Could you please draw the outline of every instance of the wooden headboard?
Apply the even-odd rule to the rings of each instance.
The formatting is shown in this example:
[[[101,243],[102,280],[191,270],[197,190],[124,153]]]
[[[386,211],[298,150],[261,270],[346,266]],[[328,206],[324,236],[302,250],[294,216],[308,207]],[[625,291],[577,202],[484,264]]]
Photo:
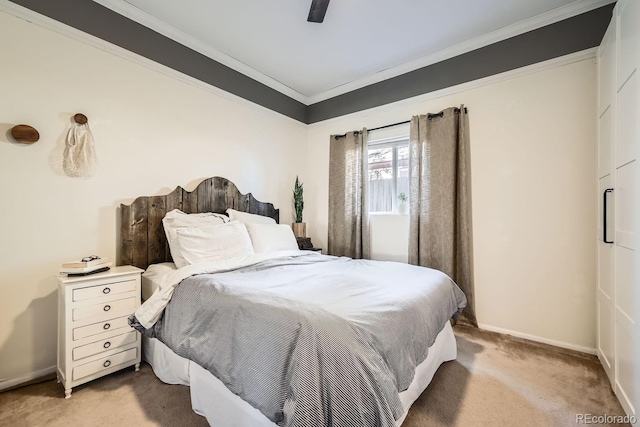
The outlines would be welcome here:
[[[274,204],[257,201],[251,194],[241,194],[234,183],[224,178],[214,177],[205,180],[198,185],[194,191],[188,192],[179,186],[172,192],[166,195],[158,196],[139,197],[130,205],[121,204],[121,223],[120,248],[118,265],[131,265],[145,269],[151,264],[172,261],[162,222],[166,213],[174,209],[179,209],[186,213],[201,213],[208,212],[223,213],[229,208],[241,211],[270,217],[279,223],[279,210],[274,208]]]

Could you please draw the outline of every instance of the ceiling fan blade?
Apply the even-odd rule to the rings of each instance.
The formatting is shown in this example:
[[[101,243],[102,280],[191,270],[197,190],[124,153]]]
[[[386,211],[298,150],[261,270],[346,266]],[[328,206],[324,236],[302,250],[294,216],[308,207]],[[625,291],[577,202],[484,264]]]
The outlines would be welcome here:
[[[324,19],[328,6],[330,0],[312,0],[312,2],[310,10],[307,21],[309,22],[322,23]]]

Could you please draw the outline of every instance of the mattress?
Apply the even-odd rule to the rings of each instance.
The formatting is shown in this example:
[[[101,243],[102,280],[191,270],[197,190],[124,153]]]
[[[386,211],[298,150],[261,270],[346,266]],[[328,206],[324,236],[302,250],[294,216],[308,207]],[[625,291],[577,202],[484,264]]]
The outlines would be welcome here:
[[[177,355],[157,339],[143,337],[143,357],[152,367],[157,377],[165,383],[187,385],[191,387],[192,410],[206,418],[210,425],[236,427],[276,427],[271,421],[258,410],[227,389],[225,385],[212,374],[194,362]],[[434,343],[429,349],[428,356],[416,369],[414,378],[408,389],[399,394],[404,410],[402,417],[397,420],[397,426],[401,425],[414,401],[421,395],[431,381],[437,369],[443,362],[454,360],[457,355],[456,341],[451,326],[448,321],[438,335]]]

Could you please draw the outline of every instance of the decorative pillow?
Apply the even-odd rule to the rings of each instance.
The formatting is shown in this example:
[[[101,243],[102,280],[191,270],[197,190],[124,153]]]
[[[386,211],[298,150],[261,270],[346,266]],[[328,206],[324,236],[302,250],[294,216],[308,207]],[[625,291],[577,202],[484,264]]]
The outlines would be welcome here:
[[[170,246],[171,253],[175,264],[179,268],[192,264],[219,261],[242,255],[251,255],[255,253],[252,246],[250,237],[244,224],[235,221],[224,224],[198,228],[183,227],[175,230],[175,238]]]
[[[187,214],[177,209],[171,211],[166,213],[162,221],[170,248],[174,242],[173,241],[176,237],[175,230],[186,227],[193,228],[209,227],[210,226],[223,224],[230,221],[228,217],[222,214],[210,213]]]
[[[251,239],[255,253],[263,253],[284,250],[299,250],[297,242],[292,230],[288,225],[250,223],[245,224]]]
[[[231,220],[236,220],[242,222],[246,224],[251,223],[272,224],[276,224],[276,222],[273,218],[260,215],[252,214],[235,210],[230,208],[226,211]]]

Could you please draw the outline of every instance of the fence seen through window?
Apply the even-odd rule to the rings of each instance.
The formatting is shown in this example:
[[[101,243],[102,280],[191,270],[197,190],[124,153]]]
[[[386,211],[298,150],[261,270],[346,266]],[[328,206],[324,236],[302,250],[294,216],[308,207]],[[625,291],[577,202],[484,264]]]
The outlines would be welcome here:
[[[408,206],[409,186],[409,154],[408,137],[403,137],[388,141],[370,141],[368,152],[368,196],[369,212],[397,212],[400,204],[399,196],[403,193],[407,198]]]

